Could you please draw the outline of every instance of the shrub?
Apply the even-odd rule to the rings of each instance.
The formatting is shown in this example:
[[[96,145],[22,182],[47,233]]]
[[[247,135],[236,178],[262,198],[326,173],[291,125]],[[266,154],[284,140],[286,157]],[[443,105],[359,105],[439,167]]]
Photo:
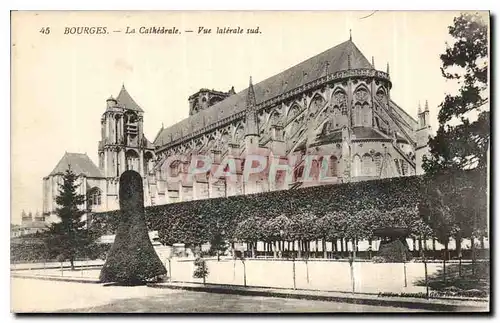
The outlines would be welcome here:
[[[384,257],[380,256],[376,256],[371,258],[372,262],[377,263],[385,263],[386,261],[386,259]]]
[[[198,258],[200,257],[196,258],[194,262],[195,268],[193,275],[194,278],[202,278],[204,279],[208,276],[209,272],[207,267],[206,262],[203,258]]]
[[[385,244],[381,244],[380,248],[378,252],[378,256],[383,257],[386,262],[402,262],[411,260],[411,256],[409,251],[405,245],[399,240],[395,240]]]

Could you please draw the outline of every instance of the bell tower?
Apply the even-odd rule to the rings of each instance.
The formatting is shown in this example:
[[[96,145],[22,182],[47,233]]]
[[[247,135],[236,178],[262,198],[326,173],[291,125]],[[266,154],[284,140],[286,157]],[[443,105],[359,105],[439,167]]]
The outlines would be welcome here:
[[[134,170],[138,172],[144,177],[149,168],[144,164],[151,159],[154,152],[154,148],[143,135],[143,116],[144,112],[136,102],[132,98],[123,85],[117,98],[110,97],[106,102],[106,110],[102,116],[101,121],[101,139],[98,150],[99,156],[99,165],[106,178],[118,178],[125,170]]]

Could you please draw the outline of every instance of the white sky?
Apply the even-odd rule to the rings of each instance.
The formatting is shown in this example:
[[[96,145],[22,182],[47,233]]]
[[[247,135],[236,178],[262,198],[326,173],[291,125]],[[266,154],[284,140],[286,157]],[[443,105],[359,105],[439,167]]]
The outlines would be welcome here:
[[[21,210],[42,212],[42,178],[50,173],[65,152],[86,152],[97,165],[97,143],[100,139],[100,118],[105,109],[106,99],[111,95],[116,96],[123,82],[133,98],[145,110],[144,133],[152,141],[163,123],[168,126],[188,116],[188,96],[205,87],[226,91],[233,85],[237,92],[246,87],[250,74],[256,83],[348,39],[351,28],[354,42],[369,61],[374,55],[376,68],[385,71],[388,61],[393,87],[390,97],[416,119],[418,101],[429,101],[432,128],[437,129],[437,106],[448,92],[457,87],[441,77],[439,56],[445,50],[445,42],[450,40],[447,27],[459,13],[450,11],[432,12],[377,12],[369,18],[360,19],[372,12],[210,12],[171,13],[163,12],[63,12],[13,13],[12,24],[12,139],[12,222],[19,223]],[[162,26],[196,30],[200,26],[213,28],[227,26],[249,28],[259,26],[262,35],[199,35],[194,34],[168,35],[126,35],[111,32],[117,29],[123,30],[127,27]],[[64,26],[107,26],[110,35],[63,35]],[[42,26],[51,26],[51,35],[43,35],[38,32]]]

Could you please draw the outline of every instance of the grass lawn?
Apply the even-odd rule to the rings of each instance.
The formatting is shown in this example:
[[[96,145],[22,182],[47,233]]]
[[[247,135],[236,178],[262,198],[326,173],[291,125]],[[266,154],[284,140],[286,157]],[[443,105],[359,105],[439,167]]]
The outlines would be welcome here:
[[[460,265],[455,263],[446,265],[446,279],[444,279],[442,267],[433,274],[428,276],[428,282],[430,289],[434,291],[458,295],[459,296],[471,296],[486,297],[490,291],[490,262],[479,262],[474,264],[469,263]],[[417,281],[417,285],[421,286],[425,286],[425,279]]]

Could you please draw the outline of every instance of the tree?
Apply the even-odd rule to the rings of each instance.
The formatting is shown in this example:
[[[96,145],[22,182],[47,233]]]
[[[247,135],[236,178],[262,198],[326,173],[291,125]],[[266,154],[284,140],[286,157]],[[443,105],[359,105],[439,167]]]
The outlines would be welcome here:
[[[228,246],[225,240],[223,233],[223,231],[217,230],[213,235],[212,239],[210,241],[210,252],[213,256],[214,253],[217,257],[218,262],[220,259],[220,255],[225,253],[228,248]]]
[[[59,194],[56,198],[56,202],[59,207],[55,210],[60,222],[50,224],[47,234],[46,244],[52,254],[62,255],[61,257],[70,261],[71,269],[74,270],[74,262],[77,255],[85,251],[92,242],[93,237],[86,228],[86,220],[81,219],[86,212],[78,208],[85,203],[85,196],[77,193],[79,185],[75,183],[77,179],[76,175],[69,166],[64,175],[62,183],[59,188]]]
[[[336,245],[337,239],[341,237],[341,232],[339,232],[339,226],[338,228],[339,221],[344,215],[336,211],[328,211],[325,215],[318,220],[317,227],[318,233],[321,237],[323,243],[322,247],[324,255],[323,257],[327,259],[326,241],[330,241],[332,245],[332,255],[334,250],[333,250]]]
[[[290,217],[290,224],[288,229],[286,230],[290,236],[294,241],[298,241],[299,245],[299,251],[298,256],[299,258],[304,257],[306,260],[309,256],[310,248],[310,242],[319,238],[319,235],[317,226],[318,218],[312,212],[307,209],[300,209],[296,214]],[[301,254],[303,250],[306,254]]]
[[[264,238],[266,242],[271,242],[273,245],[274,257],[276,257],[276,252],[279,251],[281,256],[282,256],[281,252],[284,251],[284,241],[290,241],[288,235],[288,230],[291,224],[291,221],[286,215],[282,214],[278,216],[267,220],[264,225]]]
[[[423,167],[427,174],[439,176],[438,185],[428,189],[427,200],[422,203],[428,222],[438,238],[445,246],[444,262],[446,261],[448,240],[454,235],[460,253],[460,244],[463,236],[470,236],[474,245],[474,234],[483,221],[477,221],[477,209],[463,203],[468,191],[471,194],[470,186],[449,182],[440,176],[455,177],[458,170],[476,169],[483,170],[487,168],[490,137],[490,118],[488,94],[488,53],[489,47],[487,22],[478,14],[464,13],[454,19],[453,25],[449,26],[449,33],[454,39],[452,46],[447,45],[445,53],[440,56],[442,62],[441,73],[446,79],[457,81],[460,86],[457,94],[447,94],[440,106],[438,117],[439,125],[436,136],[429,139],[430,157],[424,156]],[[448,183],[445,188],[439,182]],[[478,196],[479,201],[484,200]]]
[[[488,26],[479,14],[464,13],[453,20],[453,25],[449,27],[449,33],[455,40],[452,46],[448,46],[444,54],[440,56],[442,63],[441,69],[443,76],[448,80],[456,80],[461,86],[456,95],[448,94],[441,104],[438,117],[439,123],[439,128],[435,137],[429,140],[429,144],[431,156],[424,158],[423,169],[430,174],[456,169],[483,168],[487,167],[487,152],[489,147],[490,133],[490,112],[484,108],[488,105],[488,37]],[[477,114],[477,120],[472,121],[471,116]]]
[[[263,235],[262,228],[265,220],[259,217],[251,217],[237,224],[234,234],[235,238],[240,241],[246,242],[249,246],[251,250],[252,258],[255,258],[256,254],[256,250],[257,242],[261,240]]]
[[[206,277],[208,277],[209,271],[206,262],[203,258],[199,257],[194,260],[195,269],[193,273],[193,277],[196,278],[202,278],[203,280],[203,284],[207,283],[206,282]]]
[[[455,237],[458,246],[457,251],[460,252],[460,243],[463,237],[471,237],[472,241],[478,230],[487,228],[486,205],[486,178],[484,169],[476,168],[477,169],[466,171],[457,171],[450,173],[443,173],[437,174],[431,177],[427,177],[423,184],[421,200],[419,204],[419,211],[421,216],[425,223],[429,225],[437,239],[441,243],[445,246],[443,257],[444,262],[448,257],[448,242],[451,237]],[[442,274],[445,281],[445,266]],[[472,249],[473,253],[473,262],[474,260],[474,249]]]

